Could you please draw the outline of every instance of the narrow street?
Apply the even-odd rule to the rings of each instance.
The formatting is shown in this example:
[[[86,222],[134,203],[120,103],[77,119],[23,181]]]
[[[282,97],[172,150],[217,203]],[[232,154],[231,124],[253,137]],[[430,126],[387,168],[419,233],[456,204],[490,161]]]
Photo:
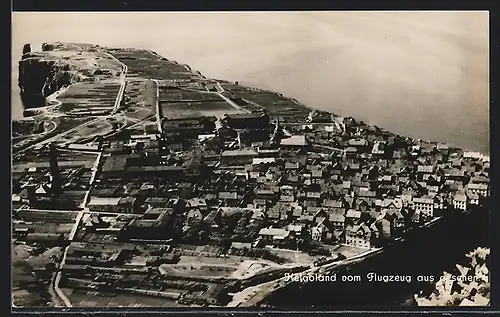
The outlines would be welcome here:
[[[75,222],[70,233],[68,237],[69,244],[64,250],[62,258],[59,264],[59,269],[56,275],[54,282],[54,290],[58,296],[63,300],[65,307],[72,307],[71,301],[69,299],[59,287],[59,284],[62,277],[62,272],[61,270],[65,263],[67,255],[70,245],[74,238],[80,223],[83,217],[84,213],[88,211],[86,205],[88,201],[88,197],[92,188],[93,183],[97,174],[101,158],[102,158],[102,153],[99,153],[95,162],[89,184],[89,188],[86,193],[83,201],[81,206],[83,209],[79,211],[76,217]]]
[[[155,112],[157,124],[157,128],[159,133],[162,133],[161,117],[160,114],[161,113],[159,103],[159,85],[160,85],[157,79],[153,79],[153,80],[156,84],[156,90],[155,107],[156,111]]]

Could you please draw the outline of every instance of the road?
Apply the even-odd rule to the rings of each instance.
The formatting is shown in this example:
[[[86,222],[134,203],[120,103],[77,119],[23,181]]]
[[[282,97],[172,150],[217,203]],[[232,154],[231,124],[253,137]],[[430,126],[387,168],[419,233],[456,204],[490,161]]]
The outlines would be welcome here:
[[[234,108],[240,110],[238,111],[250,113],[250,111],[241,107],[222,94],[225,91],[218,81],[217,83],[216,81],[217,88],[217,92],[210,92],[216,94],[223,99]]]
[[[63,256],[61,261],[59,265],[59,269],[61,269],[64,266],[70,245],[74,238],[82,218],[85,212],[90,211],[84,206],[86,206],[91,189],[94,181],[97,174],[100,162],[102,157],[102,153],[99,153],[94,164],[92,173],[89,184],[89,188],[86,192],[85,197],[80,207],[84,209],[80,210],[76,217],[75,222],[69,234],[68,238],[69,244],[64,250]],[[69,299],[59,287],[59,284],[62,277],[62,271],[60,270],[57,273],[56,277],[54,281],[54,290],[61,299],[66,307],[72,307],[71,301]]]
[[[107,52],[103,52],[116,62],[121,65],[122,69],[120,76],[120,88],[115,101],[112,113],[113,115],[117,112],[119,108],[124,94],[126,82],[126,76],[128,69],[128,67],[111,54]],[[32,145],[18,152],[23,152],[29,149],[52,142],[58,139],[76,131],[88,125],[95,123],[104,117],[99,117],[95,119],[83,124],[63,132],[55,136],[40,142],[35,143]],[[52,108],[60,105],[62,103],[57,100],[57,96],[69,88],[71,85],[70,86],[63,88],[57,92],[48,97],[49,101],[54,104],[48,108]],[[71,44],[67,44],[75,47],[79,51],[83,50],[78,46]]]
[[[55,213],[78,213],[82,211],[85,213],[92,214],[104,215],[117,216],[121,215],[130,216],[140,216],[140,214],[123,213],[119,212],[110,212],[92,211],[88,209],[84,208],[84,210],[57,210],[51,209],[53,210],[36,209],[22,208],[22,207],[17,209],[13,209],[14,212],[23,211],[34,212]]]
[[[80,208],[85,208],[86,205],[88,200],[91,189],[98,171],[100,162],[102,157],[102,152],[100,152],[97,156],[97,158],[93,167],[91,177],[89,183],[89,187],[85,194],[84,200],[83,200],[81,205]]]
[[[341,153],[343,155],[345,154],[345,150],[343,149],[327,146],[324,145],[314,144],[313,147],[317,148],[334,152],[339,153]]]
[[[59,287],[59,284],[62,277],[62,273],[61,269],[64,265],[66,260],[67,254],[68,248],[69,250],[70,245],[66,246],[63,254],[62,259],[59,265],[59,270],[56,275],[54,282],[54,290],[61,299],[66,307],[72,307],[71,301],[69,299]],[[75,219],[75,223],[68,237],[68,241],[71,243],[73,240],[79,225],[85,211],[80,211]]]
[[[259,108],[260,109],[264,109],[266,108],[261,105],[249,100],[242,98],[243,101],[254,106]]]
[[[284,277],[278,279],[247,288],[235,294],[232,301],[226,306],[231,307],[252,307],[258,304],[271,294],[271,293],[280,288],[284,287],[294,282]],[[378,249],[372,249],[347,259],[308,269],[299,273],[304,275],[322,272],[323,274],[325,270],[330,270],[342,265],[350,264],[362,260],[368,256],[376,254],[382,251],[379,247]]]
[[[161,111],[160,113],[159,98],[159,87],[160,85],[158,80],[157,79],[153,79],[153,80],[156,84],[156,95],[155,106],[156,110],[155,112],[157,124],[157,128],[159,133],[162,133],[161,116],[160,117]]]
[[[111,114],[115,114],[119,109],[119,108],[124,94],[126,82],[126,75],[128,71],[128,67],[114,56],[111,53],[105,52],[107,55],[117,63],[121,65],[122,69],[122,71],[120,75],[120,88],[112,111]]]
[[[28,147],[18,152],[20,153],[33,148],[37,146],[44,145],[52,142],[60,138],[77,131],[82,128],[88,125],[93,124],[100,120],[102,120],[102,117],[99,117],[87,122],[77,126],[71,129],[67,130],[48,139],[35,143]]]
[[[152,116],[152,115],[142,119],[141,119],[134,124],[133,125],[120,128],[106,135],[106,134],[102,136],[104,139],[109,138],[125,130],[130,129],[142,124],[144,122],[149,120]],[[126,119],[128,120],[131,119],[127,117]],[[132,120],[130,121],[134,121],[136,120]]]
[[[32,167],[43,168],[48,168],[51,164],[47,162],[33,162],[31,163],[21,163],[17,164],[12,168],[12,172],[24,172],[26,168],[27,169]],[[76,160],[72,161],[62,161],[58,162],[59,167],[76,167],[85,166],[90,163],[88,162],[90,161],[82,160]],[[92,154],[97,154],[94,152],[89,152]]]

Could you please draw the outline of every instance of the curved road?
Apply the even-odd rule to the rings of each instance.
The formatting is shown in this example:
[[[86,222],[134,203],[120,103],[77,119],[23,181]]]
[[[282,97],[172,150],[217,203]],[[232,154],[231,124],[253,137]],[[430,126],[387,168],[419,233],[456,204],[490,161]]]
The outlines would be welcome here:
[[[68,238],[69,242],[73,241],[75,235],[84,213],[88,211],[88,208],[85,207],[93,183],[97,174],[98,168],[102,157],[102,153],[99,153],[93,167],[93,170],[90,181],[89,188],[86,193],[82,205],[83,209],[78,213],[71,231]],[[67,254],[69,247],[69,245],[65,248],[62,259],[59,265],[59,270],[54,281],[54,290],[64,303],[66,307],[72,307],[71,301],[69,299],[59,287],[59,284],[62,277],[62,273],[61,269],[64,265],[66,260]],[[114,105],[113,114],[117,112],[122,99],[126,82],[126,78],[127,66],[119,61],[115,57],[108,53],[111,58],[117,62],[122,65],[122,69],[123,69],[120,80],[121,80],[121,86]],[[65,132],[64,135],[81,128],[82,127],[103,118],[99,118],[86,123]],[[45,141],[46,142],[52,139],[50,139]],[[58,136],[59,138],[62,134]]]
[[[258,304],[276,290],[294,282],[282,276],[281,278],[255,286],[249,287],[235,294],[232,301],[226,307],[252,307]],[[331,263],[326,264],[322,266],[311,268],[296,274],[304,274],[304,275],[316,273],[320,274],[327,270],[335,268],[339,266],[349,264],[363,259],[368,256],[376,254],[382,251],[381,247],[376,249],[372,249],[347,259]]]

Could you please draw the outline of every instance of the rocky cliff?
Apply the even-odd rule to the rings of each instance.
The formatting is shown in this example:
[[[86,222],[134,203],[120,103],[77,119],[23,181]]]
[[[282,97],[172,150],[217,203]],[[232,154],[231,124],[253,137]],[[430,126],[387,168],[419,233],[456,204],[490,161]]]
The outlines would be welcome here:
[[[429,296],[415,295],[415,300],[419,306],[488,306],[490,302],[490,286],[489,269],[488,269],[490,249],[479,247],[466,255],[470,260],[469,265],[464,266],[457,264],[456,271],[451,273],[445,272],[435,285],[435,289]]]
[[[76,68],[63,58],[51,55],[46,51],[36,53],[23,50],[25,53],[19,63],[19,71],[18,84],[21,91],[21,98],[26,108],[43,106],[46,97],[63,87],[73,84],[86,78],[85,69]]]

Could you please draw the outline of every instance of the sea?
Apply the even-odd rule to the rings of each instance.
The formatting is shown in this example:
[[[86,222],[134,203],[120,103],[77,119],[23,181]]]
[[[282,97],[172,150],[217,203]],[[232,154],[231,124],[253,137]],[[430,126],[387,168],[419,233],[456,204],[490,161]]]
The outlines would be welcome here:
[[[403,243],[395,243],[391,246],[385,247],[382,253],[335,271],[337,279],[333,282],[326,282],[296,283],[287,288],[279,290],[266,299],[266,304],[278,308],[296,308],[313,307],[317,309],[348,309],[354,307],[365,310],[392,309],[416,306],[413,295],[422,292],[423,297],[429,295],[434,289],[434,285],[446,272],[456,276],[460,275],[457,269],[457,264],[470,268],[470,260],[465,255],[479,247],[490,247],[489,230],[485,230],[489,225],[489,208],[486,203],[483,207],[474,208],[470,213],[461,214],[457,211],[452,211],[432,225],[426,228],[416,230],[407,236]],[[385,282],[379,278],[385,276],[393,276],[394,280]],[[370,279],[370,273],[379,277]],[[327,274],[332,275],[332,271]]]
[[[21,57],[23,44],[30,43],[33,50],[41,50],[41,43],[54,41],[92,43],[104,46],[149,48],[166,57],[191,66],[208,77],[236,81],[243,85],[276,91],[295,98],[307,106],[336,113],[342,116],[350,116],[406,136],[433,141],[445,142],[457,147],[489,154],[489,17],[487,11],[461,12],[352,12],[123,12],[117,13],[77,12],[14,12],[12,19],[12,119],[22,119],[23,109],[17,85],[17,64]]]

